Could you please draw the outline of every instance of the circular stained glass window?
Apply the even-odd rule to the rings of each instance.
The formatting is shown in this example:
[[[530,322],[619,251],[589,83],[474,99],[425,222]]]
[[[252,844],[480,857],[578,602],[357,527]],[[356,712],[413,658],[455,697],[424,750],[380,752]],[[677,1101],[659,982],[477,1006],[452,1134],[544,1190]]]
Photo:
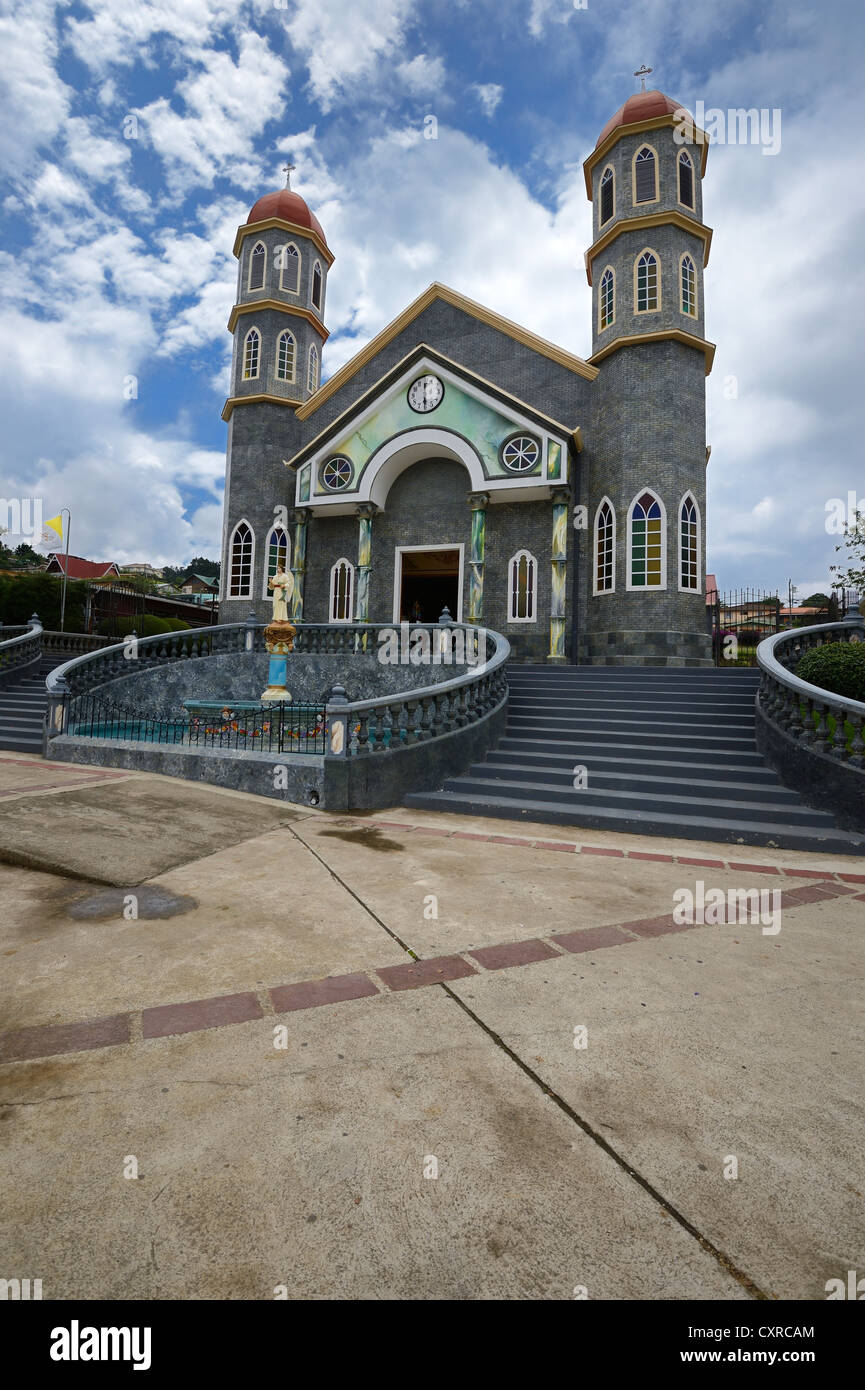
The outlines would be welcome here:
[[[335,456],[326,462],[322,467],[321,478],[325,487],[330,490],[341,490],[349,486],[352,479],[353,470],[351,461],[343,456]]]
[[[540,457],[540,445],[533,437],[525,435],[516,435],[507,440],[503,446],[501,455],[504,466],[510,471],[520,473],[528,472],[536,466]]]

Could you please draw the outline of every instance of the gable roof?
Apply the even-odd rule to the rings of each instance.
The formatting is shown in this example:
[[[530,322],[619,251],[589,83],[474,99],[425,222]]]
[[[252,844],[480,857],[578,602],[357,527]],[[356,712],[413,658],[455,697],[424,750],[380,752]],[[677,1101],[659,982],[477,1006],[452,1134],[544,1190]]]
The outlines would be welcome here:
[[[417,345],[315,436],[309,440],[289,459],[282,460],[287,467],[296,469],[328,440],[344,433],[353,418],[360,419],[370,409],[371,403],[401,377],[413,363],[424,360],[439,364],[467,383],[476,386],[507,409],[516,410],[544,428],[573,441],[578,452],[584,447],[581,427],[567,426],[555,420],[427,344],[422,342]]]
[[[307,419],[344,384],[437,299],[447,303],[554,361],[587,380],[594,381],[599,370],[585,361],[491,310],[469,299],[439,282],[433,282],[420,296],[336,372],[305,402],[296,409],[297,419]]]
[[[120,577],[120,572],[115,562],[94,562],[81,557],[71,555],[67,556],[62,552],[50,552],[48,559],[48,570],[55,564],[61,573],[66,573],[68,578],[81,579],[103,578],[112,575]]]

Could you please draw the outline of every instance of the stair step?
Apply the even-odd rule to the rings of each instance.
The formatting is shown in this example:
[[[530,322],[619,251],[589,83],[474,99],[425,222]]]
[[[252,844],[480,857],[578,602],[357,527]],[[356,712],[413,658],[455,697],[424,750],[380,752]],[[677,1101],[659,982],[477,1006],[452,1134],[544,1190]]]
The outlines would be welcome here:
[[[681,745],[668,746],[647,743],[636,739],[611,739],[595,735],[575,740],[560,737],[532,736],[530,731],[518,734],[506,733],[498,742],[498,749],[518,749],[529,754],[535,752],[552,753],[573,756],[576,761],[585,762],[588,756],[611,754],[636,757],[643,760],[662,761],[671,758],[693,760],[698,764],[717,751],[715,748],[687,748]],[[749,765],[756,769],[765,769],[766,765],[752,740],[749,744],[746,740],[738,751],[722,750],[725,764],[734,757],[734,766],[743,768]]]
[[[518,757],[527,764],[567,769],[578,762],[600,771],[623,771],[637,769],[660,776],[706,776],[722,780],[770,781],[774,784],[779,780],[776,773],[765,765],[758,754],[740,754],[737,762],[689,758],[685,755],[675,756],[679,750],[660,750],[661,756],[651,759],[643,757],[640,745],[633,745],[633,755],[628,755],[626,746],[616,743],[589,747],[584,744],[575,744],[570,752],[560,745],[503,737],[495,749],[486,755],[489,762],[516,762]]]
[[[445,780],[443,789],[461,796],[490,795],[503,801],[514,800],[520,803],[528,796],[538,804],[550,803],[576,809],[582,804],[645,814],[690,814],[697,817],[723,818],[733,824],[741,820],[755,823],[783,821],[790,824],[833,828],[834,822],[829,814],[807,807],[800,803],[780,806],[771,802],[750,802],[745,808],[734,800],[719,798],[705,804],[701,796],[666,792],[656,797],[639,791],[593,790],[591,786],[581,791],[568,791],[545,782],[517,781],[481,777],[462,776]],[[642,812],[648,802],[651,809]]]
[[[634,834],[714,841],[723,843],[826,853],[861,855],[865,852],[865,837],[831,827],[826,829],[791,826],[782,821],[774,825],[731,821],[718,817],[701,817],[682,813],[666,814],[653,810],[644,812],[588,806],[554,807],[547,803],[528,800],[504,802],[495,796],[485,794],[459,795],[443,791],[410,793],[403,803],[411,808],[522,821],[529,821]]]
[[[755,782],[750,780],[718,779],[714,769],[705,769],[701,777],[693,768],[680,764],[672,774],[667,763],[663,772],[634,771],[633,764],[604,769],[593,761],[587,766],[587,787],[593,789],[630,790],[648,795],[662,796],[667,793],[687,794],[689,788],[704,797],[764,801],[781,804],[800,805],[800,800],[796,792],[784,787],[777,777]],[[466,775],[475,778],[482,777],[512,781],[532,781],[570,789],[574,784],[573,764],[567,767],[556,767],[534,758],[516,764],[505,755],[490,753],[485,763],[471,765]]]

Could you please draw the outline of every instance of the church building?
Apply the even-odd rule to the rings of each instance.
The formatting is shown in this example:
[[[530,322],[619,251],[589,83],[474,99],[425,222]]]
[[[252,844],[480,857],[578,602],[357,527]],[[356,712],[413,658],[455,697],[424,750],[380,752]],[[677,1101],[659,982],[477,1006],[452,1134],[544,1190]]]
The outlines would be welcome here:
[[[236,234],[237,297],[228,322],[234,338],[231,393],[223,412],[228,428],[220,622],[270,616],[268,580],[282,562],[295,576],[291,619],[319,623],[438,621],[442,613],[507,635],[516,661],[699,666],[712,664],[705,605],[705,381],[715,349],[704,337],[703,273],[712,233],[703,223],[701,187],[709,145],[679,104],[656,89],[632,95],[604,127],[583,168],[594,228],[584,265],[592,293],[592,354],[586,361],[437,282],[321,385],[328,277],[335,258],[315,213],[291,187],[261,196]]]

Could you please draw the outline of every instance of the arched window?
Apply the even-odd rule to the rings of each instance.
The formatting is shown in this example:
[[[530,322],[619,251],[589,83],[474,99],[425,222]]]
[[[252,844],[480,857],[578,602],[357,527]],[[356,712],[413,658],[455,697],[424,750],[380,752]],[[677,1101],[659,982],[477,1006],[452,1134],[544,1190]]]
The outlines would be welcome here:
[[[298,293],[300,282],[300,254],[296,245],[290,243],[279,248],[278,257],[280,269],[280,289],[292,293]]]
[[[599,330],[603,330],[613,323],[615,315],[615,278],[612,267],[607,267],[602,275],[599,292]]]
[[[287,534],[282,527],[273,527],[268,535],[266,543],[266,561],[263,588],[263,597],[270,599],[273,595],[273,591],[268,588],[268,582],[273,576],[280,565],[287,571],[289,564],[289,547]]]
[[[659,307],[660,297],[660,270],[658,256],[652,251],[647,249],[641,253],[635,264],[635,308],[637,313],[656,311]]]
[[[595,535],[593,591],[595,595],[614,592],[615,588],[615,541],[616,531],[615,512],[609,499],[604,496],[598,507],[595,519]]]
[[[312,279],[312,302],[315,307],[320,310],[322,301],[322,273],[320,264],[316,262],[314,267]]]
[[[347,623],[352,621],[354,577],[354,567],[348,559],[342,558],[333,565],[330,576],[330,622],[335,623]]]
[[[229,547],[230,564],[228,598],[251,598],[252,572],[254,544],[253,532],[246,521],[239,521],[236,526],[232,535]]]
[[[510,559],[508,570],[508,589],[509,597],[508,618],[509,622],[535,622],[537,617],[536,609],[537,605],[536,585],[537,569],[537,562],[534,556],[526,550],[521,550]]]
[[[603,225],[614,216],[614,172],[611,166],[607,166],[602,175],[600,183],[600,208],[599,225]]]
[[[694,206],[694,171],[691,159],[687,152],[683,151],[679,155],[677,163],[678,171],[678,194],[679,202],[686,207],[693,210]]]
[[[656,201],[658,197],[657,176],[657,157],[655,152],[650,146],[646,145],[639,150],[634,157],[633,166],[633,204],[639,204]]]
[[[277,341],[276,374],[277,379],[288,382],[295,382],[295,369],[296,347],[295,340],[290,331],[286,330],[279,334]]]
[[[246,336],[244,342],[243,371],[243,380],[249,380],[257,379],[259,375],[260,350],[261,336],[257,328],[251,327]]]
[[[315,345],[310,345],[308,363],[308,390],[311,394],[317,389],[318,383],[318,354]]]
[[[694,263],[690,255],[684,254],[680,262],[681,312],[692,317],[696,317],[697,313],[696,271]]]
[[[634,500],[629,511],[628,568],[628,589],[666,588],[665,522],[663,507],[657,495],[647,490]]]
[[[263,288],[265,280],[266,258],[266,248],[262,242],[257,242],[253,248],[250,258],[249,268],[248,289],[251,291]]]
[[[694,496],[689,491],[681,501],[679,515],[679,546],[680,562],[679,585],[680,590],[692,592],[700,592],[701,557],[700,552],[700,516]]]

